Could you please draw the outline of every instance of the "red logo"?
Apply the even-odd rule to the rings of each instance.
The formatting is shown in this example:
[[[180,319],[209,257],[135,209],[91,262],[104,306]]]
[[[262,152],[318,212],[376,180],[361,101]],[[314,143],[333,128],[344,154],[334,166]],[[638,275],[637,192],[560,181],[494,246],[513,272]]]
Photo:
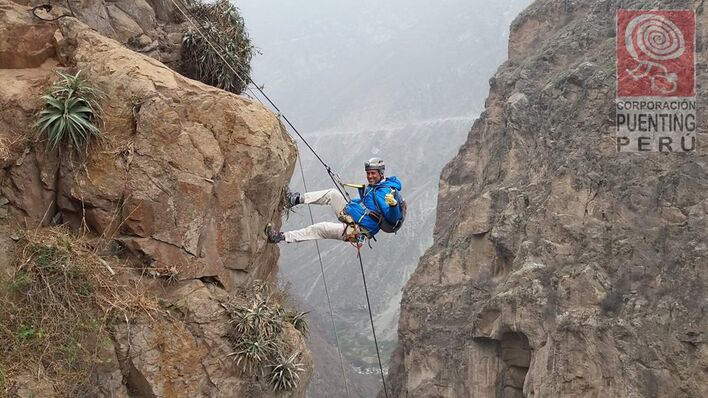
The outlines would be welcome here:
[[[695,13],[690,10],[667,11],[619,10],[616,17],[617,27],[616,31],[617,87],[617,97],[653,96],[668,97],[691,97],[695,95]]]

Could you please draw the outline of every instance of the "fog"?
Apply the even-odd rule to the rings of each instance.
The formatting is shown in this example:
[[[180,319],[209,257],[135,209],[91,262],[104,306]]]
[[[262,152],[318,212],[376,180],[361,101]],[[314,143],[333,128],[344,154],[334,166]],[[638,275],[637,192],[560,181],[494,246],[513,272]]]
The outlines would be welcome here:
[[[439,175],[443,166],[456,154],[475,118],[483,111],[489,80],[505,58],[510,23],[530,0],[496,2],[475,0],[401,1],[252,0],[237,2],[253,41],[261,53],[253,59],[253,77],[326,162],[347,182],[364,182],[363,162],[373,155],[385,158],[388,175],[394,174],[403,180],[403,193],[410,205],[410,214],[403,229],[396,235],[379,234],[372,250],[365,246],[362,255],[385,366],[396,341],[400,290],[416,266],[418,258],[432,242]],[[356,251],[349,244],[323,241],[320,246],[342,348],[347,365],[358,365],[357,371],[347,376],[354,396],[371,397],[380,386],[380,377],[355,375],[378,370]],[[345,396],[336,350],[331,324],[314,243],[281,245],[280,280],[291,284],[291,290],[302,309],[310,311],[314,337],[309,341],[316,360],[316,373],[309,389],[310,397]],[[333,188],[324,168],[308,149],[299,143],[307,185],[311,190]],[[290,216],[283,228],[294,229],[310,224],[306,208]],[[290,186],[296,191],[304,188],[298,169]],[[334,221],[327,212],[315,211],[316,221]]]

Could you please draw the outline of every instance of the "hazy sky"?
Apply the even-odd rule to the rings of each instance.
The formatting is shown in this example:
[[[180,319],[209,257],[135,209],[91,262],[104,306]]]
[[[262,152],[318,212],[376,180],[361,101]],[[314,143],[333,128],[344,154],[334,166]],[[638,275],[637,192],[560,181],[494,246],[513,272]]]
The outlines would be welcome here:
[[[325,0],[244,0],[237,2],[253,41],[262,53],[253,60],[254,76],[291,119],[299,120],[305,130],[363,129],[382,124],[461,116],[473,116],[481,111],[488,87],[488,79],[506,57],[509,23],[530,0],[495,2],[487,0],[367,0],[347,1]]]
[[[489,79],[506,58],[509,24],[530,0],[491,1],[487,0],[365,0],[349,1],[327,0],[244,0],[237,2],[254,43],[263,52],[253,60],[254,77],[333,169],[347,182],[360,182],[363,178],[363,161],[373,155],[384,157],[388,171],[404,180],[403,192],[410,205],[410,212],[402,231],[396,235],[379,234],[373,250],[365,249],[367,271],[378,332],[382,342],[391,342],[395,337],[401,288],[416,265],[418,257],[431,244],[440,169],[453,157],[464,140],[473,120],[483,108]],[[347,326],[348,336],[340,336],[347,356],[354,359],[374,355],[357,349],[354,335],[369,336],[370,328],[365,314],[357,261],[349,245],[331,241],[320,242],[334,309],[339,323]],[[281,246],[280,279],[292,283],[292,292],[311,315],[317,333],[332,341],[329,324],[316,322],[328,312],[319,267],[311,244]],[[331,390],[318,390],[317,385],[342,389],[334,364],[338,360],[318,357],[318,381],[311,384],[310,397],[329,397]],[[323,189],[333,186],[323,168],[306,148],[300,144],[302,160],[309,188]],[[284,228],[299,228],[311,223],[304,210],[289,216]],[[334,221],[329,213],[315,211],[315,221]],[[291,186],[295,190],[304,189],[297,170]],[[371,381],[375,390],[379,381],[375,377]]]

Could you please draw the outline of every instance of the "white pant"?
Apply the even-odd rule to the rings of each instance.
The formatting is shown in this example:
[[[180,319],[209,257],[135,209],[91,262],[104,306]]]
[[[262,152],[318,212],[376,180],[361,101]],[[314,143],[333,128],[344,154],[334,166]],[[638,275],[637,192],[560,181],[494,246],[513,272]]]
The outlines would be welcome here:
[[[285,240],[288,243],[322,239],[346,240],[345,229],[351,228],[341,222],[320,222],[299,230],[284,232]],[[348,202],[339,191],[335,189],[322,190],[324,191],[308,192],[304,194],[304,204],[326,205],[330,206],[336,218],[345,207]]]

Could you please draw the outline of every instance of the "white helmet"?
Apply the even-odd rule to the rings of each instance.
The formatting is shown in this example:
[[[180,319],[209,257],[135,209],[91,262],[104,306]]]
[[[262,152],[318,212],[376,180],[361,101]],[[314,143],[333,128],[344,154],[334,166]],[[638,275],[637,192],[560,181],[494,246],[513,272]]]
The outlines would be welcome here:
[[[385,164],[383,160],[381,158],[373,157],[364,163],[365,169],[366,171],[371,170],[378,170],[382,175],[385,169]]]

